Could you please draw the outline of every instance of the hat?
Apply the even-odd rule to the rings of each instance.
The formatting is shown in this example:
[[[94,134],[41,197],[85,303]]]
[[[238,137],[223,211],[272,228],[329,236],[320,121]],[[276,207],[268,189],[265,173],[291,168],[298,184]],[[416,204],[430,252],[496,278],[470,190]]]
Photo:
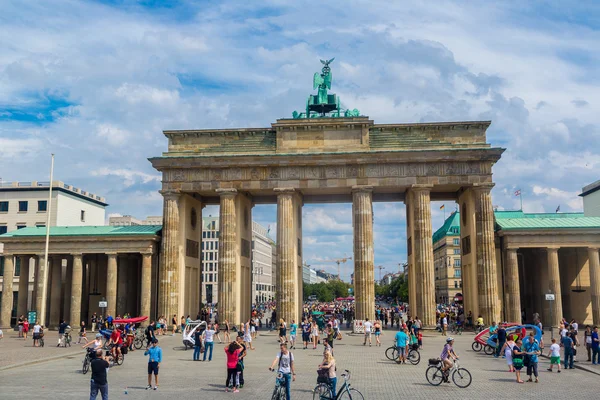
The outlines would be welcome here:
[[[446,340],[447,344],[448,343],[455,340],[453,339],[455,338],[450,337],[449,336]]]
[[[101,338],[102,336],[102,334],[98,333],[94,336],[96,336],[96,338]]]

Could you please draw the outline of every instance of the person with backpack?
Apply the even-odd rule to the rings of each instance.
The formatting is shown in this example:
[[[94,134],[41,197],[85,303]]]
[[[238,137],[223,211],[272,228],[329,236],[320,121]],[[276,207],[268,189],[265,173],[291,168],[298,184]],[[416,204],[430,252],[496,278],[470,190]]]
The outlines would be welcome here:
[[[225,391],[228,392],[231,386],[233,392],[235,393],[239,392],[236,380],[237,372],[237,367],[239,360],[239,353],[241,352],[241,348],[237,342],[233,341],[228,345],[224,348],[226,355],[227,374],[226,385]]]
[[[561,344],[564,349],[564,369],[574,369],[573,363],[574,349],[575,344],[572,338],[567,334],[561,338]]]
[[[538,355],[541,354],[540,346],[532,334],[528,337],[528,341],[523,346],[525,354],[524,359],[524,363],[527,367],[527,374],[529,377],[528,382],[532,382],[532,375],[536,376],[535,377],[535,382],[538,383],[539,382],[538,373]]]
[[[269,370],[274,372],[275,368],[275,365],[278,365],[277,372],[282,374],[284,379],[286,391],[286,400],[290,400],[290,394],[291,382],[295,380],[296,373],[295,372],[294,358],[292,353],[288,351],[287,344],[281,342],[280,347],[280,352],[276,356]]]

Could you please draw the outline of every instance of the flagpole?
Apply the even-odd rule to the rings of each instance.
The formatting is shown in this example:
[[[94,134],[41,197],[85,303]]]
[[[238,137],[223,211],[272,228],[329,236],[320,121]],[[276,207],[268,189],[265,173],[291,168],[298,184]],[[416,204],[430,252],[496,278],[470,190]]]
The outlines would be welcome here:
[[[52,152],[51,157],[51,162],[50,177],[48,201],[46,224],[46,236],[45,240],[44,263],[43,273],[42,282],[47,282],[48,272],[48,261],[49,245],[50,227],[52,207],[52,191],[53,179],[54,159],[54,155]],[[41,303],[41,309],[37,310],[38,314],[38,320],[42,326],[45,324],[46,312],[46,306],[47,286],[45,283],[42,288]]]
[[[519,193],[520,201],[521,211],[523,211],[523,204],[522,197],[522,193],[521,189]]]

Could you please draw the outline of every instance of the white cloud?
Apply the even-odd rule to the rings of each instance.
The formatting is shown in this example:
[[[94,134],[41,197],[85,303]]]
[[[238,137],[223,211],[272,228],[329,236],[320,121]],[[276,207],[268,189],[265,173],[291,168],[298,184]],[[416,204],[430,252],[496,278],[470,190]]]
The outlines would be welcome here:
[[[122,178],[124,186],[129,187],[138,182],[146,183],[153,182],[161,182],[161,175],[153,174],[149,174],[138,171],[136,171],[121,169],[112,170],[108,168],[101,168],[90,173],[94,176],[114,176]]]
[[[132,134],[128,131],[109,124],[99,124],[96,130],[97,135],[101,138],[105,139],[110,145],[115,146],[119,146],[124,144]]]
[[[31,156],[40,151],[42,147],[42,140],[34,138],[24,139],[18,139],[4,138],[0,137],[0,156],[6,160],[11,159],[25,155],[26,156]]]

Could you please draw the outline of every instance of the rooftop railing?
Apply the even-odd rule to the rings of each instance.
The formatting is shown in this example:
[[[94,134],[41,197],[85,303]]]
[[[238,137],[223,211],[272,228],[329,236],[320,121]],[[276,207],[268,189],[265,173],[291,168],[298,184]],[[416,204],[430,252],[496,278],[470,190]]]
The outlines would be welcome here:
[[[51,182],[47,181],[24,181],[6,182],[0,181],[0,188],[14,188],[25,189],[30,188],[49,187]],[[63,188],[67,190],[84,196],[98,201],[105,202],[105,198],[82,190],[71,185],[69,185],[61,181],[53,181],[53,187]]]

